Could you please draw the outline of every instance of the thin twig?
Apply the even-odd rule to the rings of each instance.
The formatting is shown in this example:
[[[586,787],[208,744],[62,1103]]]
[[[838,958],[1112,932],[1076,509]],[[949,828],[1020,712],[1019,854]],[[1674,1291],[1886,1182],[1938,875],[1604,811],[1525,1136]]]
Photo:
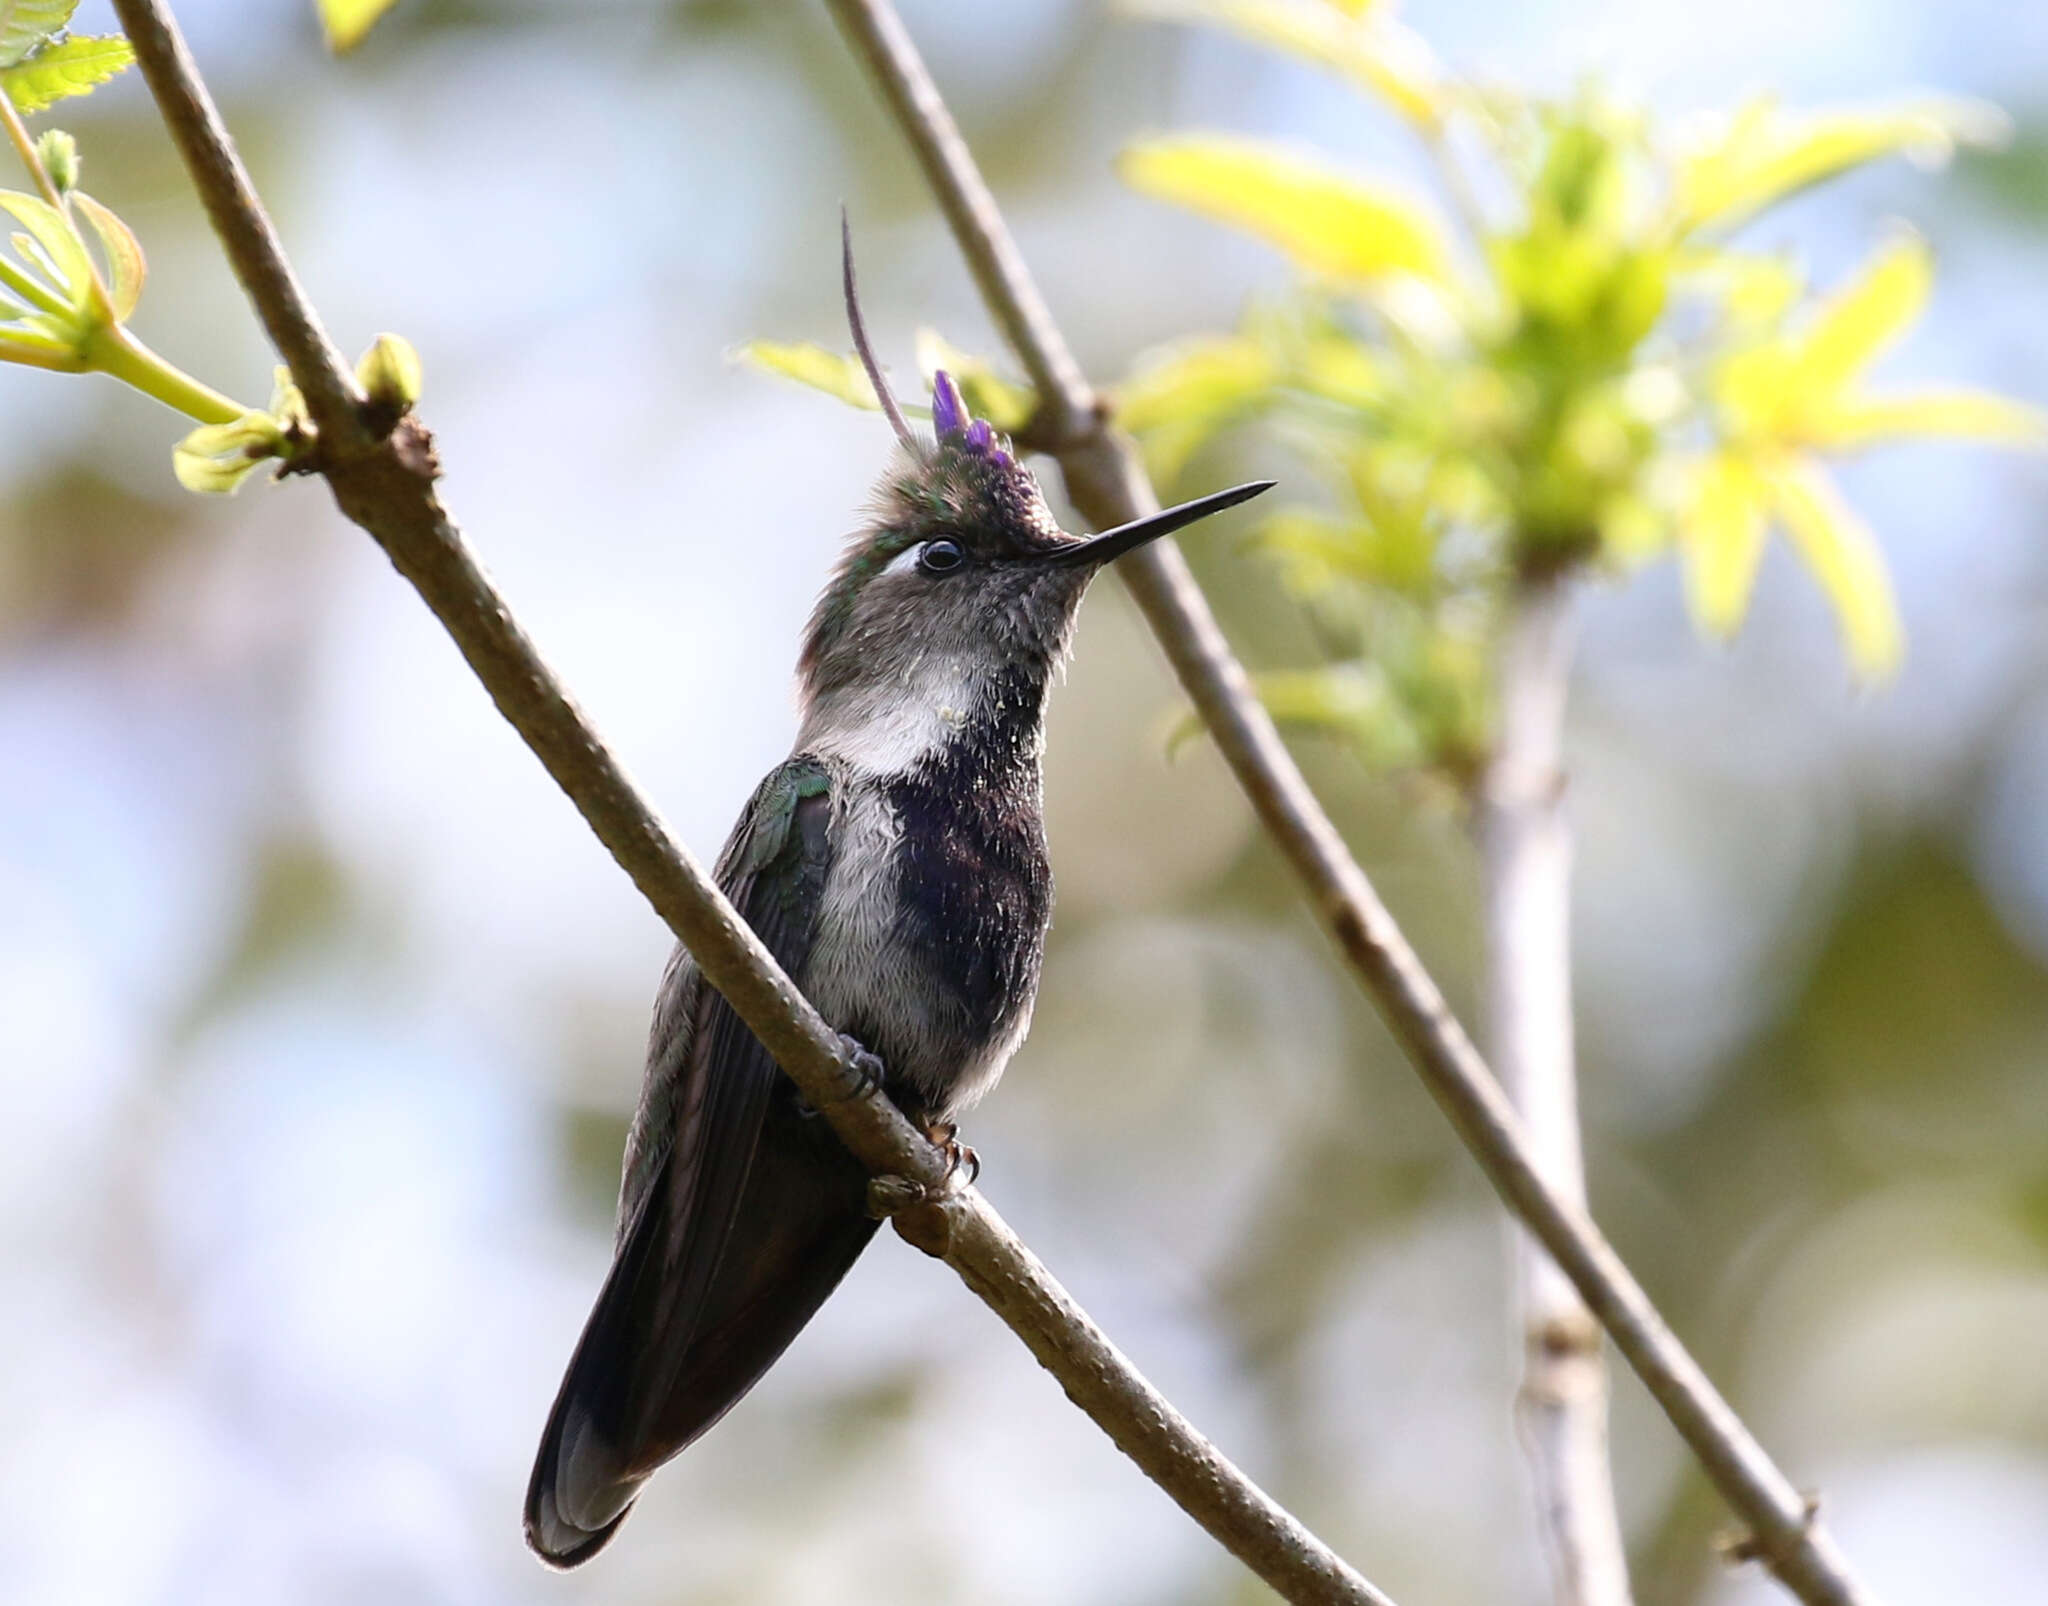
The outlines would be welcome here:
[[[65,212],[64,198],[44,164],[18,110],[4,90],[0,90],[0,123],[4,125],[19,158],[36,184],[41,197],[60,212]]]
[[[1723,1497],[1751,1528],[1758,1558],[1807,1606],[1872,1606],[1824,1527],[1664,1322],[1650,1300],[1580,1205],[1547,1185],[1513,1106],[1305,783],[1173,542],[1161,540],[1118,565],[1222,755],[1426,1083],[1512,1213],[1544,1244],[1692,1450]],[[998,209],[925,67],[887,0],[827,0],[828,7],[896,113],[978,283],[1001,282],[992,306],[1020,361],[1042,388],[1041,401],[1067,419],[1099,421],[1051,436],[1071,500],[1090,521],[1104,528],[1143,515],[1159,505],[1135,453],[1101,418],[1094,395],[1050,318],[1012,319],[1004,309],[1044,306],[1000,221]]]
[[[115,0],[115,9],[163,117],[235,273],[306,402],[320,436],[323,456],[340,459],[368,450],[375,440],[359,414],[362,396],[349,367],[331,340],[295,275],[182,36],[166,6]]]
[[[847,1050],[634,785],[521,629],[436,498],[431,441],[409,417],[384,441],[322,462],[341,511],[373,536],[440,619],[497,705],[735,1010],[888,1193],[910,1202],[895,1218],[904,1237],[944,1259],[1016,1333],[1071,1397],[1154,1482],[1286,1600],[1317,1606],[1392,1606],[1391,1602],[1264,1493],[1195,1430],[1110,1342],[973,1188],[952,1185],[944,1156],[879,1091],[858,1092],[860,1073]],[[162,0],[114,0],[145,76],[266,327],[292,333],[279,347],[309,401],[318,382],[337,406],[347,379],[301,293]],[[352,401],[342,428],[369,437]]]
[[[1476,824],[1484,866],[1489,1048],[1550,1186],[1583,1208],[1585,1187],[1576,1098],[1569,940],[1571,839],[1565,810],[1562,744],[1571,648],[1569,583],[1553,575],[1521,583],[1505,620],[1496,679],[1497,735],[1477,803]],[[1630,1606],[1629,1579],[1608,1454],[1607,1387],[1600,1328],[1555,1263],[1524,1230],[1515,1231],[1515,1255],[1524,1369],[1517,1405],[1559,1606]]]

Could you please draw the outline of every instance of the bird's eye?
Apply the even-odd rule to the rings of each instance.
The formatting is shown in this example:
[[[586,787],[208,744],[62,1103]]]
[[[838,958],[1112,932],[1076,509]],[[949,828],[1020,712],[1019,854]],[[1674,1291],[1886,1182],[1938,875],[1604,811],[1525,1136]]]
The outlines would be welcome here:
[[[950,573],[959,568],[964,560],[964,553],[958,544],[950,540],[941,539],[927,542],[920,547],[917,562],[920,569],[929,575],[942,575]]]

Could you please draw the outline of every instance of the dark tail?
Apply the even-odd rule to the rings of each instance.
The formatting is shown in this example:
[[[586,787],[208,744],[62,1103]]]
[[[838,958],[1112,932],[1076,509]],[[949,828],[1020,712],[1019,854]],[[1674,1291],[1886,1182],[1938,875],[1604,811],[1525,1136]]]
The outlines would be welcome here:
[[[743,1181],[727,1192],[737,1206],[717,1220],[688,1221],[693,1211],[663,1167],[622,1245],[573,1356],[545,1428],[526,1498],[525,1531],[529,1546],[550,1566],[573,1568],[598,1553],[624,1519],[646,1477],[716,1423],[754,1385],[823,1303],[871,1238],[878,1224],[865,1214],[866,1175],[821,1121],[802,1114],[793,1092],[778,1088],[765,1114]]]

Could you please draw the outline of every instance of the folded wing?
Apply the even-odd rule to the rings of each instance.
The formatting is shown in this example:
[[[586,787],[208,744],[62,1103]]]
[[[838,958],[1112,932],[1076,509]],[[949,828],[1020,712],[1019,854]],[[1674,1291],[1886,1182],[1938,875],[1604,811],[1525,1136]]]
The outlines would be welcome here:
[[[597,1552],[623,1519],[646,1476],[713,1425],[763,1375],[844,1275],[876,1230],[864,1211],[866,1176],[822,1121],[806,1112],[793,1086],[718,994],[686,961],[673,968],[663,1010],[673,1027],[656,1033],[646,1106],[629,1160],[623,1228],[615,1260],[577,1347],[549,1418],[528,1490],[525,1521],[529,1545],[554,1566],[574,1566]],[[813,761],[798,759],[773,772],[758,790],[719,863],[719,883],[785,968],[800,978],[811,948],[831,854],[829,775]]]

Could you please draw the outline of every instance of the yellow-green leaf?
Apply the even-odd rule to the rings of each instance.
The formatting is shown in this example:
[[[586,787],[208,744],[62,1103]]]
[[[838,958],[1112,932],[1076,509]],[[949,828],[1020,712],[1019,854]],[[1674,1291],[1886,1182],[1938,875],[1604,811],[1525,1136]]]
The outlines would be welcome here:
[[[12,67],[42,43],[66,27],[79,0],[0,0],[0,68]]]
[[[16,64],[0,70],[0,86],[23,115],[37,112],[59,100],[85,94],[125,69],[134,60],[131,46],[120,36],[75,36],[42,49]]]
[[[1432,55],[1418,35],[1390,19],[1369,13],[1369,4],[1338,5],[1330,0],[1126,0],[1127,9],[1140,16],[1218,26],[1260,45],[1285,52],[1335,72],[1383,99],[1401,116],[1419,128],[1433,132],[1443,120],[1439,73]]]
[[[262,463],[283,453],[287,445],[277,420],[264,412],[252,411],[227,424],[203,426],[190,432],[174,450],[173,470],[182,487],[195,493],[230,494]]]
[[[1715,247],[1705,249],[1685,248],[1674,255],[1673,271],[1688,287],[1715,295],[1733,323],[1743,330],[1758,330],[1775,326],[1797,301],[1807,285],[1800,263],[1788,255],[1762,255]]]
[[[1441,279],[1446,271],[1440,228],[1420,206],[1389,191],[1332,170],[1284,148],[1222,135],[1162,137],[1128,147],[1118,161],[1119,172],[1134,188],[1268,240],[1308,271],[1346,280],[1367,281],[1401,273]]]
[[[331,49],[337,54],[346,53],[356,47],[393,4],[395,0],[317,0],[318,11]]]
[[[36,247],[55,275],[58,288],[74,311],[82,310],[90,303],[92,276],[91,263],[65,216],[39,197],[8,191],[0,191],[0,207],[25,225],[33,242],[21,235],[13,236],[16,249],[32,267],[40,267]]]
[[[1932,286],[1934,261],[1924,241],[1913,235],[1903,235],[1878,251],[1854,282],[1827,299],[1801,342],[1793,382],[1810,393],[1824,395],[1841,390],[1913,324],[1923,311]]]
[[[1377,357],[1357,340],[1334,336],[1312,339],[1290,353],[1292,381],[1310,394],[1357,409],[1375,409],[1387,401],[1390,389],[1389,375]]]
[[[1733,431],[1782,447],[1845,443],[1860,399],[1851,388],[1855,380],[1919,317],[1931,290],[1934,263],[1924,242],[1909,233],[1882,247],[1855,281],[1827,299],[1802,331],[1739,351],[1719,365],[1714,378],[1715,397]]]
[[[81,191],[73,193],[72,204],[92,228],[104,251],[110,275],[109,289],[114,317],[118,321],[126,321],[134,311],[147,276],[146,259],[137,239],[120,218],[90,195]]]
[[[1170,421],[1230,414],[1263,397],[1280,379],[1280,366],[1264,345],[1241,336],[1202,337],[1179,344],[1157,354],[1116,390],[1117,420],[1132,432],[1143,432]]]
[[[1864,680],[1884,679],[1896,670],[1903,653],[1903,634],[1889,577],[1875,538],[1823,472],[1809,460],[1787,456],[1764,469],[1774,507],[1788,535],[1828,597],[1836,613],[1852,668]]]
[[[1380,771],[1414,769],[1428,760],[1426,742],[1412,711],[1405,706],[1378,664],[1352,661],[1315,669],[1267,671],[1255,677],[1255,690],[1277,724],[1299,732],[1339,738],[1351,744],[1363,762]],[[1188,710],[1167,736],[1170,755],[1206,731],[1199,717]]]
[[[1801,189],[1878,158],[1899,152],[1928,163],[1944,161],[1959,144],[1988,145],[2001,142],[2008,126],[2002,112],[1981,102],[1937,98],[1888,109],[1845,109],[1805,114],[1786,113],[1770,98],[1754,99],[1679,158],[1675,202],[1681,231],[1712,223],[1731,226]]]
[[[1681,506],[1680,547],[1687,605],[1697,627],[1703,634],[1718,638],[1732,636],[1746,617],[1765,543],[1769,519],[1768,489],[1750,462],[1738,453],[1720,452],[1693,466]]]
[[[1918,437],[1957,438],[2032,449],[2048,448],[2048,413],[1995,394],[1964,388],[1941,388],[1890,395],[1847,395],[1815,413],[1809,437],[1820,448],[1849,449]]]
[[[1281,366],[1264,344],[1242,336],[1202,337],[1167,348],[1116,388],[1116,420],[1140,440],[1149,473],[1161,483],[1173,483],[1189,461],[1215,434],[1264,405],[1280,378]]]
[[[808,342],[788,343],[754,340],[737,347],[733,357],[810,386],[851,405],[868,410],[879,410],[880,402],[857,356],[840,354]]]
[[[1434,544],[1424,533],[1398,522],[1383,525],[1359,518],[1339,518],[1307,508],[1289,508],[1274,514],[1259,527],[1254,544],[1287,562],[1291,588],[1306,596],[1325,590],[1332,578],[1338,575],[1418,596],[1427,595],[1435,585]]]

